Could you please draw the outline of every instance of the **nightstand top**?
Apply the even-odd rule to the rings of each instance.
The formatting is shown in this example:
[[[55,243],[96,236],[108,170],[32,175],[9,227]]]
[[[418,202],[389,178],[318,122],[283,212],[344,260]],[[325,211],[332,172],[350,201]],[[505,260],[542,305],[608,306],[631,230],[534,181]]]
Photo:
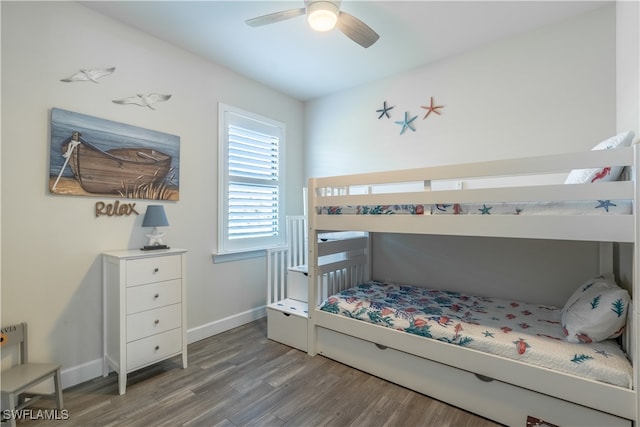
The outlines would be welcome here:
[[[103,255],[116,258],[142,258],[158,256],[177,254],[185,253],[188,251],[186,249],[176,248],[168,248],[170,249],[151,250],[129,249],[108,251],[102,252]]]

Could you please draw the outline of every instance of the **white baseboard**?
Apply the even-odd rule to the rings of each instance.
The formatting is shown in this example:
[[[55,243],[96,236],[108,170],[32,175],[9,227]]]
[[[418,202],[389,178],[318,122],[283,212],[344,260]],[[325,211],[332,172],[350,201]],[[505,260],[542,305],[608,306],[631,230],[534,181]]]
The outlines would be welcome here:
[[[266,305],[258,308],[241,313],[187,330],[187,343],[189,344],[218,334],[261,318],[266,317]],[[61,370],[61,378],[63,388],[67,388],[95,378],[102,376],[103,359],[99,358],[79,365]]]
[[[188,344],[213,336],[261,318],[266,317],[266,306],[261,307],[240,313],[206,324],[187,330],[187,340]]]
[[[103,359],[100,358],[83,364],[61,370],[62,389],[76,385],[94,378],[102,376]]]

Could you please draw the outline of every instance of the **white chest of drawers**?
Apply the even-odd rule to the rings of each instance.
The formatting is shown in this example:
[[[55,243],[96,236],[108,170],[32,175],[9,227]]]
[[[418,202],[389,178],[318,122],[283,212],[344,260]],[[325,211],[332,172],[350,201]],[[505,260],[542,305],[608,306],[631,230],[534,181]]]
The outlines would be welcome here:
[[[102,253],[103,275],[104,352],[103,375],[108,375],[110,368],[118,372],[119,393],[124,394],[126,389],[127,373],[177,355],[181,354],[183,368],[187,368],[186,311],[186,249],[169,249],[154,251],[126,250]]]

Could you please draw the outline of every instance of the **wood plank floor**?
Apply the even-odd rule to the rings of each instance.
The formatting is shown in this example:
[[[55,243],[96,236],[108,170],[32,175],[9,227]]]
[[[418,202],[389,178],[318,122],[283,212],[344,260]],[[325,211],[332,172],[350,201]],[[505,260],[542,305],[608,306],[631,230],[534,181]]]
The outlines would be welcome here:
[[[310,357],[305,353],[266,339],[266,319],[262,319],[190,345],[188,349],[189,368],[182,370],[178,357],[129,374],[126,395],[117,395],[117,376],[113,373],[105,378],[97,378],[65,390],[63,399],[70,418],[64,421],[34,420],[19,420],[18,426],[46,427],[51,426],[271,426],[457,426],[489,427],[498,425],[490,421],[320,356]],[[48,401],[40,405],[47,408]]]

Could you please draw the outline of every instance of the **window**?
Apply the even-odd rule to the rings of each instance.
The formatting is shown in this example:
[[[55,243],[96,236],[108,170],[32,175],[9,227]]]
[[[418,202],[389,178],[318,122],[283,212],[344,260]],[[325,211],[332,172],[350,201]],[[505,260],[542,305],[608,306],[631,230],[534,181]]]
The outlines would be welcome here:
[[[223,254],[253,251],[284,244],[285,223],[284,218],[284,191],[283,160],[285,133],[285,124],[237,109],[227,105],[219,104],[219,205],[218,254]]]

